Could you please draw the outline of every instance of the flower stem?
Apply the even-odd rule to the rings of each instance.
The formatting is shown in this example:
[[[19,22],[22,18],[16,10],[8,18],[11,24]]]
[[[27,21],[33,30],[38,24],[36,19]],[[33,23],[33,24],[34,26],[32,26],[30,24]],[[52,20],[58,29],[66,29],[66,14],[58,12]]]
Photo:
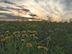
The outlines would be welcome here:
[[[44,49],[44,54],[46,53]]]
[[[29,47],[28,49],[28,54],[29,54]]]

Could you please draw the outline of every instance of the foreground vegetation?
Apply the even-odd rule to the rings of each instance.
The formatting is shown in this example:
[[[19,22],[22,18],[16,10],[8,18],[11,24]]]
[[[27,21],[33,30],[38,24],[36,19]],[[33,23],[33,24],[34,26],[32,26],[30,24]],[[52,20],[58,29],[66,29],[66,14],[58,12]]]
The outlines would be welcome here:
[[[49,23],[44,21],[40,22],[0,22],[0,54],[72,54],[72,23],[59,23],[53,22]]]

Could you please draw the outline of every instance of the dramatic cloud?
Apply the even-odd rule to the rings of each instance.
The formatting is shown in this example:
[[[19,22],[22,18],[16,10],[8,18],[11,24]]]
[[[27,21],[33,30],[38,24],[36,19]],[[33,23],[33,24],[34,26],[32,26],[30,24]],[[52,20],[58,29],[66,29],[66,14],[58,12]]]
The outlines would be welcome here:
[[[16,18],[21,18],[23,17],[12,15],[13,14],[4,13],[0,13],[0,15],[6,16],[6,18],[13,18],[11,19]]]
[[[57,14],[61,16],[59,17],[65,16],[65,14],[69,14],[68,15],[70,14],[71,16],[72,8],[72,0],[35,0],[35,2],[36,2],[41,6],[47,11],[50,12],[48,11],[52,11],[53,14]]]
[[[2,7],[0,7],[0,11],[8,11],[6,8]]]
[[[2,3],[2,2],[6,4],[11,4],[9,5],[10,6],[10,5],[13,5],[19,8],[18,8],[15,8],[13,7],[11,8],[11,7],[8,7],[9,9],[12,9],[12,10],[18,10],[18,8],[22,10],[22,11],[28,11],[28,10],[34,13],[36,13],[36,14],[40,14],[40,15],[42,14],[42,17],[43,15],[47,16],[47,15],[51,15],[51,14],[56,16],[60,16],[60,17],[72,17],[71,15],[72,15],[72,0],[0,0],[0,3]],[[28,6],[27,8],[29,8],[29,9],[24,9],[25,6]],[[5,9],[3,9],[4,11]],[[40,14],[40,13],[42,13]],[[1,5],[0,5],[1,6]],[[8,6],[8,5],[7,6]],[[1,9],[2,10],[2,9]]]

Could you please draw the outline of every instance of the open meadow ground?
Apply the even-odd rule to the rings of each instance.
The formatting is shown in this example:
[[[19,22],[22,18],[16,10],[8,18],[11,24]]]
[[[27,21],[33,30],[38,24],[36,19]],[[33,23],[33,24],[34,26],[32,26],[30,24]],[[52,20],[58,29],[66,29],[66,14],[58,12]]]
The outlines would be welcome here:
[[[44,21],[40,22],[0,22],[0,54],[72,54],[72,23],[59,23],[53,22],[49,23]]]

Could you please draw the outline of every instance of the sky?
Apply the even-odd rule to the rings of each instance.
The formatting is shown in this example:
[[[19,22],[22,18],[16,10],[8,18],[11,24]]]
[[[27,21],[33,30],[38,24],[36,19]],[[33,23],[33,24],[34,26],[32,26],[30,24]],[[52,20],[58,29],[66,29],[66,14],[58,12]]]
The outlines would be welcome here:
[[[24,16],[29,16],[27,15],[28,12],[26,13],[26,10],[29,10],[30,13],[35,14],[38,16],[38,18],[41,18],[41,19],[46,19],[47,21],[48,17],[52,17],[53,18],[53,20],[69,19],[72,18],[72,0],[0,0],[0,17],[14,17],[15,16],[16,17],[16,16],[21,16],[21,17],[24,17]],[[27,9],[25,10],[25,9]],[[26,14],[25,13],[26,13]]]

